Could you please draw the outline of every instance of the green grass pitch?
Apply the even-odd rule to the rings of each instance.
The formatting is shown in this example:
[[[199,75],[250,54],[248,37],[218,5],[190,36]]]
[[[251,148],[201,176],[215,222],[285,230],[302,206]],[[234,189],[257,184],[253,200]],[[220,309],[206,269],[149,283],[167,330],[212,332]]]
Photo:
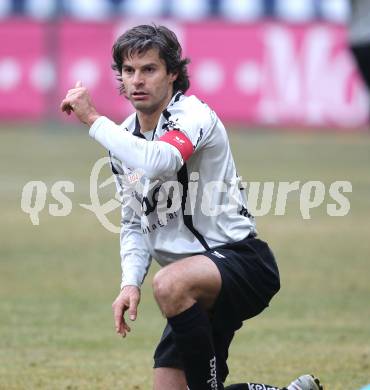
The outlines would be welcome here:
[[[118,235],[107,232],[92,213],[80,207],[78,203],[89,203],[89,173],[94,162],[106,152],[88,137],[86,129],[47,127],[38,130],[26,126],[18,127],[2,125],[0,129],[1,209],[0,246],[0,389],[103,389],[146,390],[151,388],[153,351],[165,323],[151,297],[150,282],[157,266],[153,267],[146,280],[138,318],[129,337],[123,340],[114,333],[111,304],[118,291],[120,275]],[[336,180],[351,180],[354,192],[347,194],[351,205],[350,213],[344,217],[328,217],[325,205],[332,200],[326,193],[324,204],[312,211],[312,220],[303,220],[299,208],[299,198],[293,194],[288,199],[286,216],[274,216],[272,212],[256,220],[260,237],[268,241],[276,254],[281,271],[282,289],[262,315],[247,322],[235,339],[231,349],[229,382],[260,381],[283,386],[302,373],[316,373],[329,390],[354,390],[370,381],[370,243],[370,135],[317,134],[251,131],[231,133],[231,142],[239,173],[247,181],[296,181],[321,180],[327,185]],[[24,184],[31,180],[43,180],[49,188],[46,203],[56,203],[50,195],[50,187],[57,180],[68,180],[75,183],[75,191],[68,195],[73,203],[71,215],[64,217],[50,217],[47,206],[40,214],[40,226],[33,226],[28,215],[21,211],[21,195]],[[110,218],[118,222],[119,214],[117,209]]]

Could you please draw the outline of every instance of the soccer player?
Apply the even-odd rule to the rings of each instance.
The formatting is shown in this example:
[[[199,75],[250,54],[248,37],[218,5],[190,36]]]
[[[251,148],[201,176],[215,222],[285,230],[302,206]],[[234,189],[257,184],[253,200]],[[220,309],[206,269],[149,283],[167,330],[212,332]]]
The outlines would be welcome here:
[[[69,91],[60,108],[70,114],[72,110],[79,120],[90,127],[90,135],[109,150],[112,167],[122,199],[122,228],[120,237],[122,273],[121,291],[113,304],[116,331],[124,337],[131,330],[125,318],[126,311],[131,321],[135,320],[140,299],[140,289],[153,256],[162,267],[153,279],[153,292],[160,309],[168,321],[154,355],[154,390],[199,390],[224,389],[224,382],[228,374],[227,360],[229,347],[235,333],[242,325],[242,321],[257,315],[267,306],[280,287],[278,270],[274,257],[267,244],[258,238],[254,219],[248,211],[245,195],[236,171],[225,128],[215,112],[195,96],[185,96],[190,84],[187,72],[188,59],[182,59],[182,51],[175,34],[164,26],[141,25],[130,29],[118,38],[113,47],[113,69],[117,71],[123,95],[131,102],[136,111],[119,126],[97,112],[86,89],[79,83]],[[304,374],[286,388],[290,390],[321,390],[318,379]],[[230,390],[274,389],[278,387],[252,383],[244,383],[225,387]]]

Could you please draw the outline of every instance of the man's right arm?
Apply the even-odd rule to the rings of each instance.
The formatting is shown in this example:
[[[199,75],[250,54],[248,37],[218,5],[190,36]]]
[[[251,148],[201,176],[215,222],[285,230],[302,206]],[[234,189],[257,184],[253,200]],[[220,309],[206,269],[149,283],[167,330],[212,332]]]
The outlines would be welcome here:
[[[112,305],[113,309],[116,331],[124,337],[130,329],[125,321],[124,314],[127,309],[130,320],[136,320],[137,309],[140,299],[140,289],[149,268],[151,261],[151,257],[146,247],[141,230],[140,217],[140,203],[133,194],[131,188],[125,182],[122,169],[121,164],[117,159],[111,157],[112,169],[115,176],[116,183],[122,202],[122,219],[120,239],[120,248],[122,275],[121,291]]]

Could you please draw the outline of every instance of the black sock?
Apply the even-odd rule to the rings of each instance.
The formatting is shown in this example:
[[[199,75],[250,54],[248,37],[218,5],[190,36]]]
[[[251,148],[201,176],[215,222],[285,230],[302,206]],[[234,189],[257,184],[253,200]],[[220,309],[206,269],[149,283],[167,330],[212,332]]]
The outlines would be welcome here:
[[[269,385],[253,383],[246,383],[242,384],[236,384],[225,387],[225,390],[280,390],[280,388]]]
[[[224,388],[221,382],[217,379],[216,364],[216,359],[213,342],[211,325],[207,314],[197,302],[191,307],[177,315],[167,319],[173,331],[176,346],[183,360],[186,379],[190,390],[223,390]]]

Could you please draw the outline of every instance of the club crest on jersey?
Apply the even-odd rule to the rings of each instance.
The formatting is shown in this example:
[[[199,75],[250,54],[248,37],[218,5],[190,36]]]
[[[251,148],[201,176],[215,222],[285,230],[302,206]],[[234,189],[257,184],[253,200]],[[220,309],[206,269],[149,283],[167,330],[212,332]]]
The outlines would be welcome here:
[[[162,129],[167,131],[180,130],[180,126],[178,125],[177,121],[168,120],[163,124]]]

